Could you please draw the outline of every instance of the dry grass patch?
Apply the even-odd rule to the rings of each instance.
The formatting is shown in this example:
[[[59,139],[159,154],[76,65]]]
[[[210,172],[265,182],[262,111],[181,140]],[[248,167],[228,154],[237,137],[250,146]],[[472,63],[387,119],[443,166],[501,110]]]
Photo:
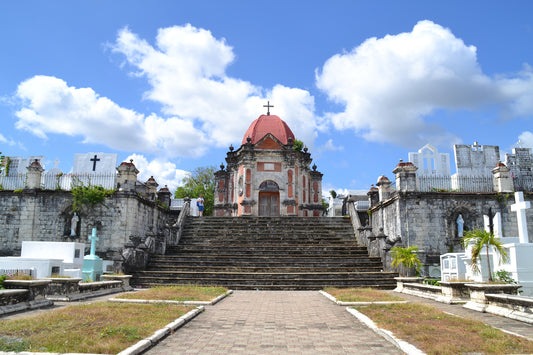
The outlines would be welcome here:
[[[428,354],[463,354],[467,353],[498,354],[508,354],[512,353],[529,354],[533,353],[533,342],[522,338],[510,335],[477,321],[458,317],[444,313],[433,307],[425,305],[408,303],[409,304],[375,305],[364,307],[357,307],[358,310],[366,315],[371,319],[381,328],[391,331],[398,337],[414,345]]]
[[[337,299],[337,301],[348,302],[373,302],[396,301],[406,301],[403,298],[396,296],[384,291],[371,288],[338,288],[328,287],[323,290]]]
[[[86,305],[70,306],[28,318],[0,322],[0,351],[17,351],[72,353],[100,353],[115,354],[151,335],[157,330],[190,311],[193,307],[160,304],[146,305],[109,303],[102,302]]]
[[[184,301],[210,301],[219,296],[226,293],[228,289],[221,287],[206,286],[184,285],[178,286],[164,286],[156,287],[131,293],[121,294],[115,298],[128,299],[157,300]]]

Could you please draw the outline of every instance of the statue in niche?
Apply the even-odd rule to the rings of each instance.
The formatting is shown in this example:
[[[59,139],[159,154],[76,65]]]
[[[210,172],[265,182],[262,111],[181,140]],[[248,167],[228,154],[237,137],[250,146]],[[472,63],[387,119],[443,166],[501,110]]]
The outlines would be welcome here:
[[[464,222],[463,218],[461,214],[460,213],[456,221],[457,225],[457,235],[460,239],[461,238],[464,236]]]
[[[71,219],[71,230],[70,237],[75,237],[77,236],[76,231],[79,220],[79,218],[76,212],[75,211]]]

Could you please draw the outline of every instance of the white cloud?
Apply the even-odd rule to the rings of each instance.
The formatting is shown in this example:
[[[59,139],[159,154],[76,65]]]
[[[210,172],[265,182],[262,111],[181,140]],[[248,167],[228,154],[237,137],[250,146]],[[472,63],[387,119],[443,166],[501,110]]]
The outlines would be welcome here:
[[[225,39],[215,39],[209,31],[188,25],[159,29],[154,47],[126,28],[120,30],[113,50],[124,55],[127,62],[137,70],[134,74],[147,79],[151,86],[150,90],[145,93],[146,98],[162,104],[164,113],[178,116],[195,122],[216,146],[223,147],[235,142],[240,142],[244,133],[250,124],[262,110],[268,96],[275,106],[271,114],[276,114],[286,121],[298,137],[312,145],[315,137],[316,120],[313,114],[314,108],[314,99],[307,91],[278,85],[271,90],[266,90],[241,79],[228,77],[225,71],[235,58],[232,47],[226,44]]]
[[[519,135],[520,146],[528,148],[533,148],[533,133],[529,131],[526,131]]]
[[[182,180],[189,172],[179,169],[177,169],[175,164],[161,159],[155,159],[150,161],[142,155],[136,154],[132,154],[124,160],[129,162],[131,158],[134,164],[139,171],[138,180],[145,183],[152,175],[158,184],[159,184],[158,189],[167,186],[171,192],[175,191],[177,187],[182,185]]]
[[[0,132],[0,143],[4,143],[10,145],[8,146],[12,146],[16,145],[16,142],[10,139],[8,139],[3,135]]]
[[[15,126],[44,139],[50,133],[81,137],[83,142],[102,144],[117,150],[155,154],[166,157],[198,157],[204,155],[211,146],[225,147],[240,141],[250,123],[262,113],[266,96],[275,101],[276,113],[286,121],[300,139],[312,146],[315,136],[314,98],[304,90],[277,85],[271,90],[266,90],[241,79],[228,77],[225,72],[228,65],[233,62],[235,55],[224,39],[215,39],[209,31],[188,25],[159,29],[155,47],[126,28],[119,31],[113,50],[124,55],[127,63],[133,67],[137,76],[146,79],[151,86],[144,97],[162,104],[162,113],[140,113],[121,107],[108,98],[100,95],[90,88],[78,88],[68,85],[64,80],[51,76],[35,76],[19,84],[15,97],[22,105],[15,115],[19,118]]]
[[[483,74],[477,60],[475,47],[466,45],[449,30],[429,21],[422,21],[415,25],[411,32],[377,38],[370,38],[350,52],[335,55],[327,60],[321,71],[316,74],[317,86],[326,93],[330,99],[345,106],[344,112],[326,114],[326,118],[338,129],[353,129],[369,141],[387,142],[410,147],[417,147],[430,141],[437,145],[444,143],[451,144],[458,143],[458,139],[442,127],[424,120],[437,109],[475,109],[487,104],[507,106],[513,114],[533,114],[533,84],[531,68],[527,67],[516,78],[492,79]]]
[[[85,143],[99,143],[115,149],[130,151],[143,151],[153,153],[162,153],[167,156],[199,156],[205,152],[206,139],[203,133],[194,127],[192,121],[172,117],[164,119],[154,114],[147,117],[132,110],[126,109],[119,106],[106,97],[101,97],[89,88],[77,88],[69,86],[63,80],[49,76],[36,76],[21,83],[18,87],[16,95],[23,103],[23,107],[15,113],[18,118],[16,128],[26,130],[42,138],[46,138],[48,133],[63,134],[74,136],[82,136]]]
[[[321,146],[319,148],[320,151],[340,151],[344,150],[344,147],[342,146],[338,146],[333,143],[333,139],[329,139],[328,141]]]

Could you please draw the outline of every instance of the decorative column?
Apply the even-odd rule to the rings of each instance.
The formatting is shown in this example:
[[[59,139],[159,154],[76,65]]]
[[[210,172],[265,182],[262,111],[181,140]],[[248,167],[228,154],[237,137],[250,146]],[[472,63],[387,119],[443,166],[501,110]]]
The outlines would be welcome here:
[[[382,202],[386,200],[390,197],[390,193],[391,193],[390,189],[391,181],[385,176],[383,175],[378,178],[377,184],[378,188],[379,201]]]
[[[312,167],[313,170],[309,174],[311,182],[310,187],[311,185],[311,192],[310,197],[311,201],[309,201],[312,206],[313,210],[313,216],[318,217],[322,215],[323,209],[321,200],[322,196],[322,180],[323,174],[318,171],[315,163]]]
[[[135,192],[135,185],[137,181],[137,175],[139,172],[133,163],[133,159],[131,159],[129,163],[123,161],[117,169],[118,173],[117,180],[117,187],[119,191],[124,191],[124,192],[128,191]]]
[[[147,188],[147,189],[148,198],[151,200],[155,200],[156,194],[157,196],[157,190],[158,184],[155,180],[153,176],[151,176],[147,181],[145,184]]]
[[[409,162],[404,162],[401,159],[399,163],[393,171],[396,176],[396,189],[403,192],[412,191],[416,191],[416,170],[418,169],[413,163]]]
[[[500,161],[492,171],[493,175],[494,187],[495,191],[503,193],[513,192],[514,188],[514,184],[509,172],[511,171],[505,164]]]
[[[170,207],[171,203],[171,197],[172,195],[167,186],[166,184],[163,188],[161,188],[157,194],[157,197],[160,202],[169,207]]]
[[[213,206],[215,216],[231,216],[231,209],[229,206],[228,196],[229,190],[229,179],[230,173],[224,170],[224,166],[222,163],[220,166],[220,170],[214,173],[214,182],[215,186],[214,197],[214,208]]]
[[[31,190],[36,189],[40,189],[41,185],[41,177],[42,173],[44,170],[37,159],[36,159],[26,168],[28,169],[26,185],[26,189],[30,189]]]

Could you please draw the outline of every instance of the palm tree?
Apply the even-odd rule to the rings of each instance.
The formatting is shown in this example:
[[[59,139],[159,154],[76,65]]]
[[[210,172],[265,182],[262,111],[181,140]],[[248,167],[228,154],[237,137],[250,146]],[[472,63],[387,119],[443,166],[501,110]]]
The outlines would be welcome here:
[[[393,247],[390,251],[392,259],[392,266],[396,267],[397,266],[402,265],[406,274],[408,270],[414,268],[417,273],[420,269],[421,263],[416,253],[418,250],[418,246],[414,245],[409,247]]]
[[[500,238],[496,238],[493,234],[482,229],[477,229],[466,232],[462,239],[463,245],[465,248],[472,243],[471,253],[472,267],[473,270],[479,271],[478,263],[481,258],[481,254],[484,246],[486,248],[486,252],[488,269],[488,276],[489,282],[493,281],[490,265],[489,254],[489,248],[492,246],[500,256],[499,263],[506,262],[509,260],[508,251],[503,247],[503,243]]]

